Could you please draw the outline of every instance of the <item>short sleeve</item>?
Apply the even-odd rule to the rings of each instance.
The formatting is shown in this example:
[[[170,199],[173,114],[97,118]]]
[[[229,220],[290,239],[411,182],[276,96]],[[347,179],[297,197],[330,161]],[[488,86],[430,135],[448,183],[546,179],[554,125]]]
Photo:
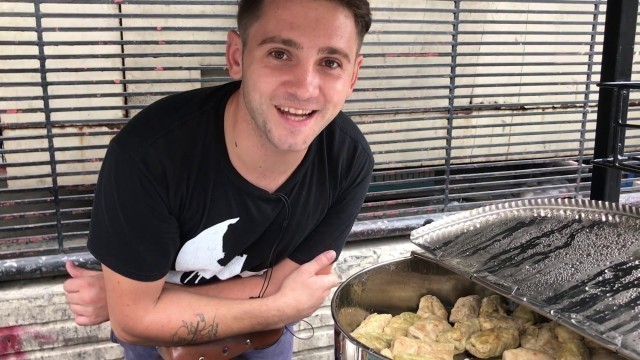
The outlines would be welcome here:
[[[360,211],[370,183],[373,169],[373,161],[368,152],[359,153],[359,158],[354,160],[350,178],[340,190],[339,194],[321,221],[288,258],[300,265],[310,261],[322,252],[333,249],[339,256],[346,240]]]
[[[116,142],[111,142],[101,168],[97,183],[91,218],[88,249],[97,260],[119,274],[138,281],[157,281],[167,274],[172,265],[179,246],[179,227],[175,217],[171,215],[166,200],[162,197],[160,189],[147,172],[142,169],[133,158],[119,148]]]

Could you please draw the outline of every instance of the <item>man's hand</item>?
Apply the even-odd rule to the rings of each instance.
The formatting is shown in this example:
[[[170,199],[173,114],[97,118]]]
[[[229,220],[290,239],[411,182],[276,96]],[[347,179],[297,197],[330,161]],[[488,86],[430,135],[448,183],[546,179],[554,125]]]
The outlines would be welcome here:
[[[71,275],[71,278],[65,281],[63,285],[70,311],[75,315],[75,324],[86,326],[99,324],[109,320],[109,316],[103,277],[103,273],[99,271],[94,271],[81,268],[69,261],[66,265],[67,272]]]
[[[329,294],[332,288],[336,287],[340,283],[340,279],[335,274],[331,272],[331,265],[336,257],[335,251],[329,250],[319,255],[311,261],[301,266],[285,279],[279,291],[274,295],[283,306],[283,310],[293,318],[287,320],[290,322],[298,321],[313,314],[322,304]]]

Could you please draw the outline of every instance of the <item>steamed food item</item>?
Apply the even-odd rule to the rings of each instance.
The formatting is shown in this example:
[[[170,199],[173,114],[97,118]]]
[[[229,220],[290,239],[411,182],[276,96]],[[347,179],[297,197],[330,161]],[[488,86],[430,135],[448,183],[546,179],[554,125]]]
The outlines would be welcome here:
[[[499,295],[492,295],[482,299],[480,308],[479,313],[480,317],[484,314],[494,313],[498,313],[502,315],[507,315],[507,306],[505,302],[503,297]]]
[[[453,347],[451,344],[447,344],[422,340],[408,337],[400,336],[393,341],[392,348],[393,360],[399,359],[398,358],[403,355],[417,355],[428,356],[436,360],[453,360],[454,353],[453,352]]]
[[[392,318],[392,315],[388,314],[379,314],[375,313],[366,317],[364,321],[354,330],[352,334],[369,332],[370,333],[382,333],[385,327],[388,325]]]
[[[383,328],[383,336],[387,339],[390,344],[393,339],[399,336],[406,336],[409,327],[411,326],[417,321],[423,319],[415,313],[408,312],[404,312],[392,318],[387,325]]]
[[[441,333],[448,330],[452,329],[452,326],[445,320],[441,318],[434,315],[428,314],[426,317],[416,322],[408,328],[408,334],[416,338],[426,341],[436,341],[437,336]]]
[[[454,350],[455,354],[463,353],[466,349],[467,342],[471,335],[481,330],[479,320],[477,318],[455,323],[452,329],[443,332],[437,335],[436,341],[444,343],[450,343],[454,345]]]
[[[468,296],[462,297],[457,300],[452,309],[449,317],[449,321],[453,323],[457,323],[463,321],[479,317],[480,306],[481,300],[480,296],[476,295],[470,295]]]
[[[556,358],[558,360],[590,360],[589,352],[586,346],[582,341],[570,340],[571,341],[562,342],[562,346],[558,355]]]
[[[505,350],[517,348],[519,345],[519,337],[517,329],[513,328],[493,328],[488,330],[482,330],[479,332],[472,335],[469,340],[466,348],[471,354],[479,358],[485,359],[493,357],[501,356]]]
[[[390,314],[379,314],[375,313],[368,316],[351,334],[356,339],[365,345],[379,352],[383,349],[388,348],[390,344],[390,340],[387,340],[383,335],[383,331],[387,324],[391,321],[392,317]]]
[[[518,305],[511,315],[517,326],[520,331],[524,330],[527,325],[533,324],[537,322],[538,317],[535,312],[528,308],[521,305]]]
[[[427,317],[427,315],[431,314],[446,320],[448,319],[448,313],[443,305],[437,297],[432,295],[424,295],[420,300],[418,309],[417,314],[422,317]]]
[[[502,356],[502,360],[555,360],[555,358],[544,352],[536,350],[521,348],[514,349],[505,350]]]
[[[506,327],[519,329],[516,323],[510,316],[500,314],[496,312],[481,314],[479,318],[480,325],[482,330],[486,330],[494,328]]]
[[[376,333],[362,332],[360,333],[352,333],[353,337],[368,347],[378,352],[382,351],[384,349],[389,347],[389,341],[380,333]]]
[[[564,326],[560,325],[557,324],[554,328],[554,330],[555,334],[559,341],[564,343],[565,342],[576,341],[580,342],[583,341],[583,337]]]
[[[552,323],[549,323],[538,326],[530,325],[526,327],[521,336],[521,347],[544,352],[552,356],[556,356],[560,351],[562,345],[556,338]]]

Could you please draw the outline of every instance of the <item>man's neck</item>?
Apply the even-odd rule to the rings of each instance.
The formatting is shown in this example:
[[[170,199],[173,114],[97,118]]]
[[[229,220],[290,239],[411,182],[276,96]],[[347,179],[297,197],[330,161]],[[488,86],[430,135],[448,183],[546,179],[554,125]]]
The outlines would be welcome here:
[[[241,103],[242,99],[239,90],[231,96],[226,106],[224,122],[224,133],[225,141],[231,163],[241,176],[254,185],[270,193],[275,192],[292,174],[304,158],[305,152],[291,152],[278,149],[272,146],[258,131]]]

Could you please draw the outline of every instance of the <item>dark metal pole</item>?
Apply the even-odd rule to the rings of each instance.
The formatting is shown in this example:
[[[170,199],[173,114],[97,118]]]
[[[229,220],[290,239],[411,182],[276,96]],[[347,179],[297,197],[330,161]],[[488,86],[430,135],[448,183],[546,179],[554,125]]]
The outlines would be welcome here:
[[[616,0],[607,2],[601,73],[601,83],[608,82],[629,81],[631,77],[638,8],[638,0]],[[619,129],[620,132],[617,137],[614,123],[618,114],[627,114],[628,101],[621,104],[619,98],[626,89],[618,89],[602,86],[599,90],[599,96],[594,155],[594,159],[615,159],[624,145],[624,129]],[[618,203],[620,194],[621,171],[608,167],[594,166],[591,190],[591,199]]]

